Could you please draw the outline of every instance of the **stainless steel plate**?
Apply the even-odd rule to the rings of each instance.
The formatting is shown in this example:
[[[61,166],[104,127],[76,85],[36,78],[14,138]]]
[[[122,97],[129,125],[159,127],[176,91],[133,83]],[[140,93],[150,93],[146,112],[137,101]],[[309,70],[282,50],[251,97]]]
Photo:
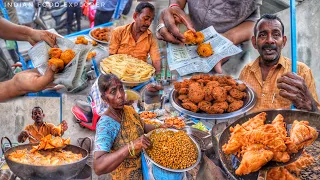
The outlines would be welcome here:
[[[198,144],[193,138],[189,136],[195,145],[196,145],[198,153],[197,161],[191,166],[187,168],[183,169],[173,169],[165,167],[157,163],[150,158],[144,149],[143,150],[146,158],[150,160],[152,163],[161,168],[168,171],[175,172],[185,172],[190,170],[197,166],[201,159],[201,152],[200,148]],[[165,131],[172,131],[176,132],[180,130],[173,129],[169,129],[169,128],[167,129],[156,129],[152,131],[151,131],[145,136],[149,137],[153,131],[160,131],[158,130]]]
[[[101,43],[109,45],[109,42],[107,41],[102,41],[95,38],[91,35],[91,31],[92,32],[96,29],[98,28],[92,28],[94,29],[90,30],[89,34],[90,38],[91,38],[96,41],[100,43]],[[111,37],[111,32],[110,35]],[[100,26],[100,28],[101,28],[101,27]]]
[[[180,112],[190,116],[193,117],[203,119],[218,119],[216,120],[223,119],[227,119],[232,118],[238,116],[247,112],[254,107],[254,106],[256,102],[256,96],[253,90],[249,87],[246,87],[248,88],[244,91],[247,93],[247,97],[244,100],[244,106],[240,109],[236,111],[230,113],[216,114],[209,114],[204,112],[196,113],[193,112],[183,108],[180,104],[181,104],[181,102],[178,98],[178,92],[173,89],[170,93],[170,102],[175,109]],[[239,83],[243,83],[243,82],[239,80],[235,80]]]

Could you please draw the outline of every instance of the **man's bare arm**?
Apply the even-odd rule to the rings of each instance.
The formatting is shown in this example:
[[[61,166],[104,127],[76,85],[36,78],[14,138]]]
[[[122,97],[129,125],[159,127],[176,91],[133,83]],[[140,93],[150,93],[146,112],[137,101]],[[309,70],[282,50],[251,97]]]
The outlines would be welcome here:
[[[233,44],[237,45],[243,42],[247,41],[251,38],[253,34],[253,30],[255,23],[256,22],[250,21],[246,21],[233,28],[222,34],[231,41],[233,42]]]
[[[178,5],[182,8],[180,9],[184,9],[186,4],[187,0],[170,0],[169,3],[169,5],[174,4],[180,4]]]

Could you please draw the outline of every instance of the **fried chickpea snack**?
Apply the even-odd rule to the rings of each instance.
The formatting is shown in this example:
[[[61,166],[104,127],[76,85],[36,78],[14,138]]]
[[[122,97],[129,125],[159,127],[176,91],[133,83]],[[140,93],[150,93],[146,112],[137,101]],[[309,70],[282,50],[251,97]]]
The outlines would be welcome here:
[[[64,69],[64,64],[63,60],[62,60],[58,58],[51,58],[50,60],[49,58],[48,65],[52,66],[50,65],[55,65],[56,67],[56,72],[58,72]]]
[[[61,58],[64,62],[66,66],[75,56],[75,52],[73,50],[69,49],[65,50],[62,54],[61,52],[60,60]]]

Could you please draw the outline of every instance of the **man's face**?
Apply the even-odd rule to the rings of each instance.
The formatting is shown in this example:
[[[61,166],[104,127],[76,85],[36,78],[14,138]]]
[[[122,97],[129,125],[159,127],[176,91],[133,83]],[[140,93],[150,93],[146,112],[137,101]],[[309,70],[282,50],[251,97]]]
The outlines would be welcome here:
[[[43,114],[42,110],[37,108],[38,109],[34,109],[32,112],[32,119],[38,124],[39,124],[43,123],[43,119],[45,115]]]
[[[133,17],[137,26],[140,30],[142,32],[143,32],[147,31],[152,22],[154,18],[154,12],[149,8],[144,8],[141,13],[142,14],[138,14],[137,12],[134,13],[134,17]]]
[[[284,46],[285,46],[286,42],[286,36],[282,36],[282,28],[281,23],[277,20],[272,20],[262,19],[257,26],[257,37],[252,37],[252,43],[256,50],[257,49],[263,61],[268,62],[270,63],[274,61],[278,61],[281,55],[281,51]]]

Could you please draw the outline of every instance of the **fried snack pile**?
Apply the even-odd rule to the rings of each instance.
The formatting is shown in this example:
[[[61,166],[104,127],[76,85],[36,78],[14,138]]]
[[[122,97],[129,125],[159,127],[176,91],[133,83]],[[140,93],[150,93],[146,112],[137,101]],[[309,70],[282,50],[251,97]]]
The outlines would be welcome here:
[[[223,145],[222,149],[225,154],[234,154],[238,156],[243,156],[239,168],[234,172],[238,175],[245,175],[258,170],[269,161],[284,162],[283,163],[290,161],[290,154],[297,153],[299,149],[303,148],[304,146],[312,144],[318,135],[314,129],[308,125],[307,121],[294,121],[293,125],[290,131],[290,138],[287,133],[284,118],[281,114],[278,114],[272,122],[272,124],[263,124],[266,120],[266,113],[262,112],[241,125],[238,124],[234,127],[230,127],[231,136],[227,144]],[[308,131],[302,131],[302,129],[308,129]],[[297,137],[300,137],[300,141],[297,141]]]
[[[239,84],[230,76],[211,76],[207,74],[202,74],[198,75],[194,75],[188,80],[185,79],[183,82],[175,82],[174,85],[175,90],[179,93],[178,99],[182,102],[181,105],[182,107],[193,112],[203,111],[210,114],[221,114],[227,112],[233,112],[240,109],[244,104],[244,99],[247,95],[245,91],[247,87],[245,84]]]
[[[105,28],[99,28],[95,29],[91,32],[91,36],[96,39],[102,41],[108,42],[110,39],[111,29],[107,27],[103,27]]]
[[[132,82],[143,82],[150,79],[154,73],[155,71],[154,67],[143,61],[126,54],[114,54],[116,55],[112,55],[100,62],[100,65],[102,69],[105,73],[111,73],[115,75],[120,79],[123,81]]]
[[[312,156],[304,151],[298,160],[283,167],[271,168],[273,169],[268,170],[267,175],[267,180],[277,180],[281,179],[286,180],[296,180],[300,179],[295,176],[295,175],[299,176],[300,175],[300,171],[313,163],[315,160]]]
[[[9,154],[8,158],[12,160],[13,161],[20,163],[34,165],[50,166],[57,165],[61,165],[78,161],[82,159],[82,154],[76,154],[70,151],[60,150],[62,151],[38,151],[33,153],[26,149],[21,149],[23,150],[17,150]]]
[[[75,52],[73,50],[69,49],[68,49],[63,52],[60,48],[51,48],[48,53],[49,53],[50,60],[49,58],[48,63],[50,65],[55,65],[56,67],[56,72],[62,71],[67,64],[75,57]]]
[[[146,119],[144,119],[145,124],[156,125],[160,125],[161,123],[154,120]]]
[[[205,44],[207,43],[203,43],[199,45],[197,49],[197,53],[201,56],[204,57],[208,57],[212,55],[214,54],[212,53],[214,53],[210,44],[211,43]]]
[[[164,120],[164,123],[168,125],[169,127],[173,127],[177,129],[181,129],[185,127],[186,124],[185,123],[181,118],[175,117],[170,117],[172,118],[168,118]]]
[[[70,144],[70,138],[66,139],[64,139],[58,136],[53,138],[51,134],[48,135],[42,138],[39,144],[40,145],[34,146],[31,148],[33,149],[29,151],[33,153],[41,150],[56,149],[63,149],[66,145]]]
[[[92,51],[88,53],[86,60],[89,61],[90,60],[94,57],[96,57],[96,52],[94,51]]]
[[[75,44],[79,44],[88,45],[89,41],[83,36],[78,36],[75,42]],[[96,41],[92,40],[91,43],[93,46],[97,46],[98,45]]]
[[[140,114],[140,118],[145,119],[151,119],[157,117],[157,114],[153,112],[145,111],[141,113]]]
[[[9,154],[8,158],[14,161],[25,164],[38,165],[42,165],[46,166],[53,165],[61,165],[63,164],[75,162],[83,158],[81,154],[76,154],[69,151],[61,150],[68,144],[70,144],[70,138],[66,139],[62,139],[61,137],[54,137],[53,139],[51,134],[50,134],[40,140],[42,141],[37,146],[33,146],[31,150],[24,149],[22,150],[17,150]]]
[[[150,141],[151,139],[152,144],[151,148],[147,149],[147,153],[152,160],[161,165],[168,168],[175,169],[184,169],[189,167],[196,163],[198,155],[196,146],[193,142],[184,131],[180,131],[176,132],[160,129],[158,131],[154,131],[150,136]]]
[[[184,32],[184,36],[186,40],[186,44],[198,44],[198,45],[202,43],[204,40],[204,34],[201,32],[194,32],[190,30],[186,30],[188,31]]]

